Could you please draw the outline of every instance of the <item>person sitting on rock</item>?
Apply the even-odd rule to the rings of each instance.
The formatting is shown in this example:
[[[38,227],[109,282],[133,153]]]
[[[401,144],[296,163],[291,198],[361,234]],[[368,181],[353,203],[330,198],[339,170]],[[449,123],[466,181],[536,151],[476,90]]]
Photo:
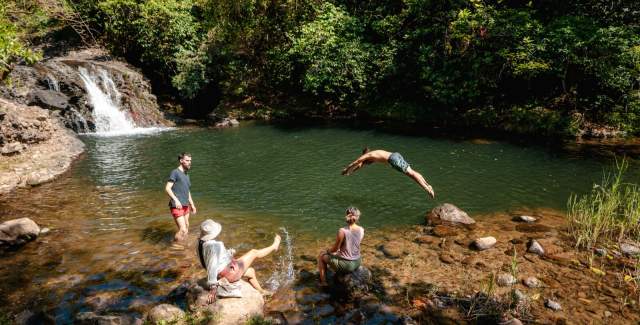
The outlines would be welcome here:
[[[329,249],[321,252],[317,259],[320,279],[320,286],[327,286],[326,278],[327,264],[336,272],[341,273],[350,273],[356,270],[361,265],[360,244],[364,236],[364,228],[356,224],[360,217],[360,210],[352,206],[346,209],[345,219],[347,226],[339,229],[337,233],[337,237],[333,246]]]
[[[387,163],[400,172],[410,177],[417,183],[434,199],[435,194],[431,185],[429,185],[421,174],[411,168],[408,162],[404,159],[400,153],[396,152],[392,153],[384,150],[376,150],[370,151],[369,148],[364,148],[361,156],[342,170],[341,175],[350,175],[364,166],[376,162]]]
[[[236,259],[232,256],[235,252],[233,249],[227,250],[223,242],[215,240],[221,230],[221,225],[210,219],[203,221],[200,227],[201,232],[198,244],[198,254],[201,264],[207,271],[207,283],[210,290],[209,303],[212,303],[216,298],[219,280],[225,279],[230,283],[235,283],[244,277],[254,288],[264,295],[270,294],[270,292],[262,289],[256,277],[255,271],[251,266],[255,259],[264,257],[277,250],[281,240],[280,236],[276,234],[272,245],[261,249],[252,249],[241,257]]]

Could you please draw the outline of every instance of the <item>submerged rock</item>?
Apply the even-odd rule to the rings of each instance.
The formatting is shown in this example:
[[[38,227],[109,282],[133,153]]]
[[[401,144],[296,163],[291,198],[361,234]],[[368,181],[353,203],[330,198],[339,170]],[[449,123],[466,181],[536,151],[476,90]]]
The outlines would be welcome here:
[[[522,215],[517,217],[516,216],[515,220],[521,222],[532,223],[536,221],[537,220],[535,217],[524,215]]]
[[[545,252],[542,246],[535,240],[531,240],[530,244],[529,242],[528,252],[530,252],[539,255],[544,255]]]
[[[516,283],[517,281],[515,277],[513,275],[504,273],[499,275],[498,275],[496,279],[496,283],[500,286],[510,286]]]
[[[475,224],[475,220],[471,218],[468,214],[454,205],[449,203],[446,203],[436,207],[427,214],[426,218],[427,224],[439,224],[444,223],[457,224],[468,225]]]
[[[491,248],[495,245],[497,241],[495,237],[488,236],[490,237],[485,237],[476,239],[473,243],[473,245],[476,249],[481,250],[485,250]]]
[[[135,324],[142,323],[141,321],[130,316],[126,315],[99,315],[93,312],[81,312],[76,315],[75,319],[74,324],[85,325],[112,325]]]
[[[25,244],[27,242],[35,239],[40,233],[40,228],[32,219],[26,218],[23,218],[6,221],[0,224],[0,246],[13,246]]]

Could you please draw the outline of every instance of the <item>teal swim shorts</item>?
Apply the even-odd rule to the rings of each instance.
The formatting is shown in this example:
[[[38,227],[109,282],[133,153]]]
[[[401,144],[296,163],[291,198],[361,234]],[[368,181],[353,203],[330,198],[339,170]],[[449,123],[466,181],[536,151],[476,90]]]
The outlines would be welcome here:
[[[408,169],[410,166],[408,162],[402,157],[402,155],[397,152],[394,152],[389,156],[388,161],[391,166],[395,169],[399,171],[399,172],[406,173]]]

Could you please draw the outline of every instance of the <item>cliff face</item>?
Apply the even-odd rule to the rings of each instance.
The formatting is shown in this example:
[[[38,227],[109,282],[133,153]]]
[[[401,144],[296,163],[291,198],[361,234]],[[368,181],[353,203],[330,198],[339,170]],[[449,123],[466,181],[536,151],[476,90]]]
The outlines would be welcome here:
[[[113,85],[118,91],[119,107],[138,127],[167,126],[173,124],[165,119],[159,110],[156,98],[152,93],[150,83],[142,74],[126,63],[113,59],[103,49],[94,48],[70,53],[64,56],[48,59],[31,66],[16,66],[5,79],[4,84],[0,85],[0,96],[25,105],[36,105],[49,110],[57,111],[65,126],[77,132],[95,132],[95,124],[93,108],[87,94],[86,85],[80,75],[80,69],[84,69],[92,74],[108,76]]]
[[[51,180],[68,169],[74,159],[84,151],[84,145],[71,130],[65,127],[58,112],[43,109],[39,107],[22,105],[0,98],[0,195],[10,192],[17,187],[34,186]]]

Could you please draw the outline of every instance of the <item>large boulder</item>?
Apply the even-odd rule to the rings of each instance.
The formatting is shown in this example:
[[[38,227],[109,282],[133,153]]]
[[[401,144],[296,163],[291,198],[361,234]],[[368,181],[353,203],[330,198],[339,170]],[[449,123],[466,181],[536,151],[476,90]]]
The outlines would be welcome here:
[[[436,207],[429,212],[426,216],[426,220],[427,224],[437,225],[440,224],[451,224],[458,225],[456,224],[468,225],[475,224],[475,220],[471,218],[468,214],[454,205],[449,203],[445,203],[441,205]]]
[[[353,272],[344,274],[339,273],[334,276],[334,284],[333,288],[337,291],[337,296],[346,298],[350,300],[354,300],[363,297],[371,290],[372,284],[372,274],[365,266],[361,266]]]
[[[190,285],[187,291],[187,298],[188,308],[196,314],[208,312],[215,315],[214,319],[218,325],[228,325],[243,324],[253,316],[263,316],[264,299],[261,294],[248,283],[241,280],[241,288],[242,298],[219,298],[212,304],[207,303],[209,291],[203,288],[203,280],[198,283],[194,283]]]
[[[32,220],[26,217],[24,218],[16,219],[7,221],[0,224],[0,246],[12,246],[21,245],[36,238],[40,232],[40,227]]]
[[[167,304],[160,304],[151,309],[148,314],[147,318],[152,324],[156,324],[162,322],[177,322],[185,317],[185,313],[179,308],[173,305]]]

